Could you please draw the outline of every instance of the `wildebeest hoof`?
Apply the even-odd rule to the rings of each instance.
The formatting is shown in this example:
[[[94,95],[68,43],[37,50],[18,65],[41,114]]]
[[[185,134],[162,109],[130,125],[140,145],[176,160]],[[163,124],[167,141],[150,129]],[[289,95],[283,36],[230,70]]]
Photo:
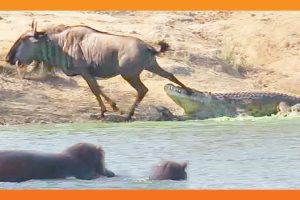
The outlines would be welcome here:
[[[134,113],[133,111],[132,113],[132,109],[128,114],[125,119],[125,121],[130,122],[128,121],[132,121],[132,117]]]
[[[105,116],[105,112],[108,112],[106,111],[102,111],[100,114],[100,118],[104,118]]]
[[[123,116],[116,114],[110,113],[106,115],[105,114],[105,118],[97,118],[97,119],[102,121],[103,122],[125,122],[125,118],[126,120],[125,116]]]
[[[125,120],[125,122],[129,122],[134,121],[132,119],[127,117]]]
[[[126,122],[130,122],[133,121],[132,116],[127,116],[125,119]]]
[[[112,108],[114,112],[118,112],[119,110],[119,108],[115,105],[113,106],[112,107]]]
[[[100,120],[105,118],[105,115],[100,113],[95,113],[97,114],[91,114],[90,117],[91,119],[96,120]]]

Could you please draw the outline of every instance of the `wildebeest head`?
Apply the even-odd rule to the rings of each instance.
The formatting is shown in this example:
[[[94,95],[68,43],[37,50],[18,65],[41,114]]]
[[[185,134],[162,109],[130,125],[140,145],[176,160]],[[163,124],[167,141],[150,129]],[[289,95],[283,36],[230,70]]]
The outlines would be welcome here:
[[[95,176],[100,176],[105,174],[105,167],[104,160],[105,154],[102,148],[99,145],[98,147],[92,144],[86,143],[78,143],[66,149],[66,153],[76,158],[80,161],[85,165],[87,166],[87,170],[92,170],[95,174]]]
[[[32,24],[32,30],[28,31],[21,35],[11,48],[6,57],[6,62],[10,63],[11,65],[15,65],[19,66],[23,65],[27,65],[31,63],[35,60],[41,44],[47,41],[47,34],[44,32],[38,32],[36,29],[38,24],[33,21]]]

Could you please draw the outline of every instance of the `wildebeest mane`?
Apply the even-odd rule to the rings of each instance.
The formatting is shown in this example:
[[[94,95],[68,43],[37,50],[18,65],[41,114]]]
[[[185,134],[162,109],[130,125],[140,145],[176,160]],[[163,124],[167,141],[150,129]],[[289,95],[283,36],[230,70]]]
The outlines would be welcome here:
[[[71,26],[67,26],[65,25],[61,24],[56,26],[52,26],[46,27],[46,28],[41,31],[48,34],[55,33],[59,33],[69,28]]]
[[[124,37],[128,37],[129,36],[120,35],[98,30],[86,25],[77,25],[69,26],[61,24],[56,26],[51,26],[47,27],[41,31],[49,34],[54,33],[59,33],[65,30],[78,27],[85,28],[89,29],[95,32],[109,35],[112,35]]]
[[[87,32],[92,33],[97,33],[116,36],[121,37],[129,37],[127,36],[113,34],[106,32],[100,31],[85,25],[81,25],[69,26],[60,25],[58,26],[50,27],[43,30],[45,34],[47,34],[50,38],[52,34],[53,35],[57,35],[56,38],[59,38],[58,43],[61,49],[68,55],[77,60],[82,60],[89,59],[87,60],[92,60],[95,58],[88,58],[83,55],[83,51],[81,48],[81,44],[80,44],[83,39],[87,34]],[[77,28],[82,29],[82,31],[73,31]]]

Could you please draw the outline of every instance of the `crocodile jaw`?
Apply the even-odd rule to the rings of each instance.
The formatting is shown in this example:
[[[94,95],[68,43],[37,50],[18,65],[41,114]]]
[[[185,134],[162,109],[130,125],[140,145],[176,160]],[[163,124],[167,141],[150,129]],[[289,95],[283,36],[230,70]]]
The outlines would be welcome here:
[[[191,115],[197,111],[201,110],[201,107],[205,108],[208,103],[209,105],[212,99],[211,97],[208,93],[196,92],[191,93],[193,94],[188,94],[186,90],[180,87],[172,85],[173,84],[168,84],[164,86],[164,89],[168,96],[178,105],[183,108],[185,112],[187,115]]]

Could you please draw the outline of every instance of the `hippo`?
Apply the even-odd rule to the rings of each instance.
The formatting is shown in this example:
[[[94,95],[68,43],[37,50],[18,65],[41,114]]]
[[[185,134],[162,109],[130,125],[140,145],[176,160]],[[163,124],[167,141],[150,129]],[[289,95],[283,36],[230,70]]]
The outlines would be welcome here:
[[[14,150],[0,151],[0,182],[20,182],[35,179],[62,179],[72,177],[79,179],[89,180],[98,178],[102,176],[111,177],[116,176],[113,172],[105,168],[104,159],[104,150],[99,145],[98,147],[92,144],[86,143],[78,143],[59,153],[47,153],[35,151],[28,151]]]
[[[151,180],[186,180],[187,178],[187,174],[185,170],[187,166],[188,162],[178,163],[174,161],[165,161],[159,164],[154,167],[152,172],[149,178]]]

